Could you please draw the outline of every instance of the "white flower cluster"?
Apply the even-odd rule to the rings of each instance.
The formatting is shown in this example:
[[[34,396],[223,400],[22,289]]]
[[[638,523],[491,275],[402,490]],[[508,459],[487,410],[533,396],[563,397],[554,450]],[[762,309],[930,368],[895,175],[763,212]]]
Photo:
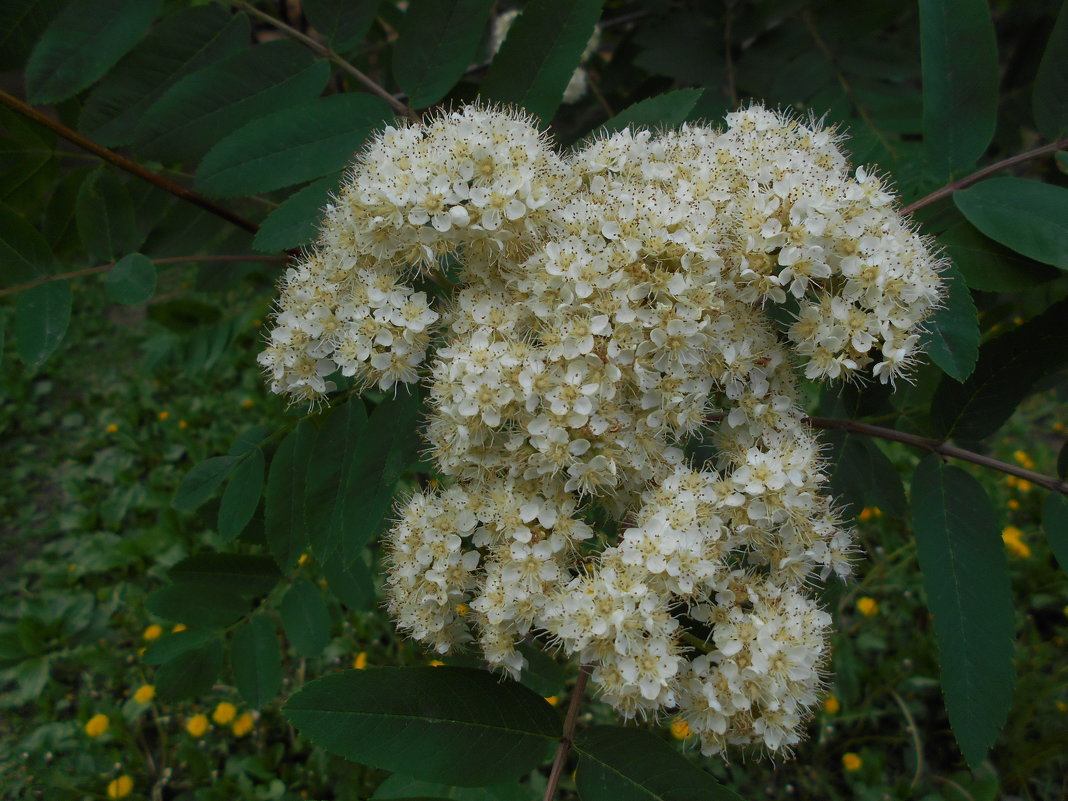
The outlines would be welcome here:
[[[531,637],[593,666],[592,680],[605,700],[627,717],[679,710],[710,754],[736,743],[788,750],[821,690],[830,618],[811,596],[814,581],[848,572],[852,540],[835,515],[815,437],[804,423],[794,366],[811,378],[900,377],[916,356],[919,327],[940,298],[939,260],[892,205],[893,197],[880,179],[861,169],[851,173],[831,131],[756,106],[728,115],[725,131],[695,126],[664,133],[624,130],[561,158],[528,119],[509,111],[469,106],[422,124],[387,129],[359,158],[325,219],[316,250],[286,275],[270,345],[261,357],[275,389],[305,400],[325,391],[334,370],[383,389],[417,380],[433,334],[442,338],[429,367],[429,454],[450,485],[413,495],[387,540],[389,609],[400,627],[442,652],[476,641],[491,665],[518,674],[525,664],[516,644]],[[444,279],[443,264],[457,280],[450,299],[436,307],[404,280]],[[682,448],[697,433],[714,445],[715,458],[693,464]]]

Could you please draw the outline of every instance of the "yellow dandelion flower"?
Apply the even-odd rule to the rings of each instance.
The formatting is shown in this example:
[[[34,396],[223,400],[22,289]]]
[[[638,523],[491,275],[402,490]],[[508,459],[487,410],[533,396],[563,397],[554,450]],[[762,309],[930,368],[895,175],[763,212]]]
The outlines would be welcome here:
[[[160,638],[163,634],[163,630],[161,626],[157,624],[151,624],[143,631],[142,636],[145,641],[151,642]]]
[[[362,670],[366,668],[368,659],[366,652],[360,652],[355,658],[353,664],[353,669]]]
[[[439,660],[432,660],[427,664],[430,666],[435,667],[444,666],[443,662]]]
[[[308,561],[309,557],[308,553],[304,553],[299,556],[298,562],[298,566],[303,565]]]
[[[237,717],[232,726],[232,730],[235,736],[240,738],[246,736],[253,729],[254,723],[253,717],[250,712],[245,712]]]
[[[172,633],[177,633],[183,631],[187,629],[186,625],[182,623],[178,623],[173,626],[171,630]]]
[[[858,516],[858,520],[862,522],[866,522],[874,518],[882,517],[882,510],[878,507],[864,507]]]
[[[231,702],[223,701],[218,704],[212,714],[212,720],[219,725],[226,725],[232,722],[237,717],[237,709]]]
[[[842,764],[844,769],[848,772],[855,772],[860,770],[863,764],[863,761],[859,754],[852,752],[848,752],[842,756]]]
[[[184,419],[180,419],[178,423],[178,425],[179,429],[184,430],[188,428],[188,423]]]
[[[1020,508],[1020,504],[1018,500],[1014,499],[1009,499],[1007,505],[1009,509],[1013,510],[1017,510]]]
[[[1022,466],[1029,469],[1033,468],[1035,464],[1032,458],[1022,449],[1019,449],[1013,452],[1013,458]]]
[[[166,421],[170,417],[170,413],[167,411],[160,411],[157,416],[158,420],[162,421]]]
[[[1018,479],[1016,483],[1016,488],[1022,493],[1026,493],[1030,492],[1033,487],[1032,483],[1025,479]]]
[[[1027,543],[1023,542],[1023,532],[1016,526],[1009,525],[1004,528],[1002,534],[1002,538],[1007,550],[1015,556],[1023,558],[1027,558],[1031,556],[1031,550]]]
[[[858,599],[856,603],[857,610],[864,616],[870,618],[876,616],[879,612],[878,602],[873,598],[864,596]]]
[[[841,705],[840,701],[835,694],[831,693],[825,699],[823,705],[824,712],[828,715],[837,715],[841,710]]]
[[[105,432],[109,434],[117,433],[118,429],[118,425],[114,423],[109,423],[105,428]]]
[[[128,775],[123,775],[109,782],[107,789],[107,797],[110,799],[120,799],[125,797],[131,793],[133,789],[133,779]]]
[[[90,718],[85,725],[84,729],[86,734],[93,739],[101,736],[108,730],[110,723],[108,716],[102,713],[98,713]]]
[[[138,688],[133,697],[136,702],[142,704],[148,703],[154,699],[156,691],[155,686],[151,684],[145,684]]]
[[[187,732],[195,738],[200,738],[207,732],[210,727],[209,720],[205,714],[199,713],[187,720],[185,727]]]
[[[687,721],[680,717],[676,717],[671,721],[670,728],[670,732],[675,739],[682,740],[692,736],[692,731]]]
[[[548,696],[543,699],[554,707],[558,706],[560,700],[558,696]]]

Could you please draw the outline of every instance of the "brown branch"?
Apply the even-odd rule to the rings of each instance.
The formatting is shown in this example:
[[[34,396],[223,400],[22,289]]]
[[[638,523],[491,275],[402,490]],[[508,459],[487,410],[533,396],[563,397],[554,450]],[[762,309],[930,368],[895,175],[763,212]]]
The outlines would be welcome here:
[[[919,209],[932,204],[943,198],[951,195],[956,191],[967,187],[994,173],[1015,165],[1056,151],[1068,149],[1068,136],[1052,143],[1010,157],[983,168],[963,178],[953,181],[902,209],[902,214],[909,214]]]
[[[971,451],[954,446],[942,441],[892,429],[846,419],[811,416],[804,418],[804,422],[816,428],[843,430],[851,433],[898,442],[950,458],[954,458],[1021,478],[1051,491],[1068,494],[1068,481],[1042,474]],[[709,415],[708,420],[712,422],[720,422],[727,414],[718,413]]]
[[[288,261],[288,257],[279,256],[231,255],[206,255],[202,256],[185,256],[150,259],[155,264],[194,263],[213,261],[232,262],[283,262]],[[105,264],[47,276],[5,288],[0,289],[0,296],[17,293],[48,282],[107,272],[115,266],[118,262],[110,262]]]
[[[63,138],[92,153],[105,161],[130,173],[247,231],[254,234],[259,230],[258,225],[191,190],[174,183],[130,160],[86,138],[8,93],[0,89],[0,102],[22,115],[48,128]]]
[[[305,45],[321,56],[333,62],[364,86],[368,91],[386,101],[398,114],[418,122],[420,117],[408,106],[399,100],[368,76],[327,46],[284,22],[256,8],[244,0],[228,0],[232,5],[249,13]]]
[[[950,458],[958,459],[1021,478],[1051,491],[1068,494],[1068,482],[1042,474],[937,440],[882,427],[845,419],[818,417],[807,417],[806,422],[817,428],[844,430],[848,432],[902,443]]]
[[[591,670],[590,665],[582,665],[580,669],[576,682],[571,694],[568,708],[566,713],[563,732],[553,760],[545,792],[543,796],[543,801],[553,801],[563,770],[566,758],[573,744],[573,736],[579,711]]]

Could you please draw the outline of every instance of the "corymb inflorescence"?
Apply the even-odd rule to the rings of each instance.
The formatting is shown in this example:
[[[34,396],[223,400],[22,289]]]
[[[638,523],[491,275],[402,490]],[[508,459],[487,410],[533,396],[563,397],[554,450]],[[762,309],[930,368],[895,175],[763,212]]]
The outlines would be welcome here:
[[[803,421],[797,378],[894,381],[916,359],[920,328],[940,299],[939,258],[899,211],[882,179],[860,167],[852,172],[833,131],[755,105],[727,116],[725,129],[692,126],[665,132],[622,130],[561,156],[531,120],[512,110],[470,106],[412,125],[386,129],[360,154],[324,218],[318,244],[284,276],[269,345],[260,357],[274,391],[311,401],[330,391],[335,372],[381,390],[421,381],[429,386],[428,450],[446,485],[406,499],[387,538],[388,608],[400,628],[442,653],[475,642],[491,665],[517,675],[526,662],[516,646],[525,638],[588,663],[601,697],[627,718],[670,710],[685,719],[709,755],[733,744],[788,750],[822,692],[831,619],[813,599],[815,582],[850,572],[851,536],[836,516],[816,438]],[[456,282],[444,303],[414,286],[427,277],[446,279]],[[701,462],[686,453],[695,436],[703,441]]]

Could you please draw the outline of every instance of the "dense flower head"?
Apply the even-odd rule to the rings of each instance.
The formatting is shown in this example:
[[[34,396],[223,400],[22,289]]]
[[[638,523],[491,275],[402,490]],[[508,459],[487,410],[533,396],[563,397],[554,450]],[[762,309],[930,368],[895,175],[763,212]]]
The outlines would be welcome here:
[[[326,213],[317,246],[286,274],[268,349],[260,356],[274,391],[313,401],[329,391],[335,372],[383,390],[424,380],[429,394],[428,451],[446,485],[409,497],[387,539],[389,610],[401,628],[441,653],[476,642],[491,665],[517,675],[526,667],[518,643],[533,639],[594,666],[591,679],[606,701],[627,717],[675,713],[712,754],[734,744],[788,750],[821,694],[831,620],[811,596],[815,581],[848,574],[852,543],[828,495],[819,444],[803,420],[797,378],[895,381],[916,358],[921,326],[940,299],[939,258],[893,206],[893,194],[872,171],[850,169],[834,132],[755,105],[727,116],[725,130],[694,126],[666,132],[624,129],[560,157],[530,120],[512,111],[472,106],[421,123],[386,129],[362,152]],[[438,301],[427,287],[432,279],[449,288]]]

